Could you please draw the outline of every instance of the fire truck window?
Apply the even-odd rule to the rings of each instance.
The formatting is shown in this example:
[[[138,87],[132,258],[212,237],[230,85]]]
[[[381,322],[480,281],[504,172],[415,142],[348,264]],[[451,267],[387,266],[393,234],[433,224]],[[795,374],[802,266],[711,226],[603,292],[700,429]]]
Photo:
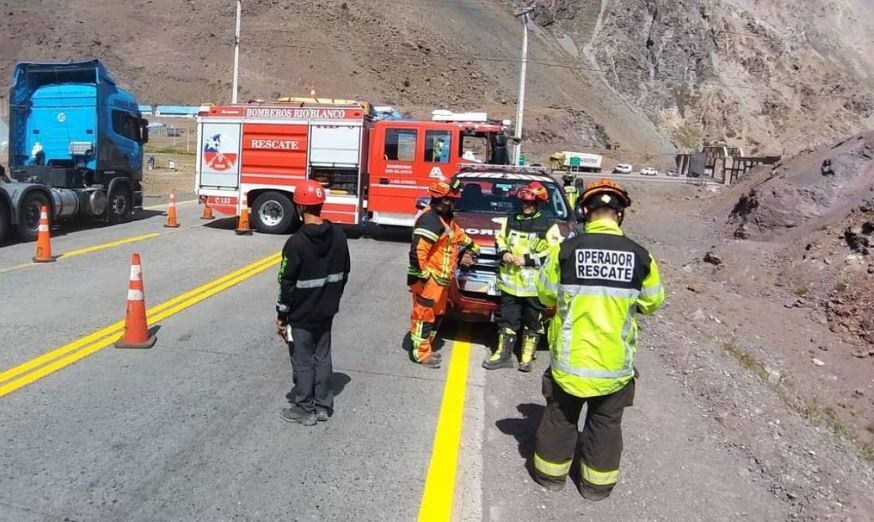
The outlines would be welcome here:
[[[415,154],[417,135],[416,129],[387,129],[385,141],[385,160],[415,162]]]
[[[426,141],[425,146],[424,161],[435,163],[449,163],[449,153],[451,142],[451,136],[450,131],[440,131],[432,130],[426,132]]]
[[[462,161],[477,163],[486,163],[489,156],[488,146],[488,142],[485,136],[481,134],[475,135],[464,135],[462,138],[462,145],[459,151]]]

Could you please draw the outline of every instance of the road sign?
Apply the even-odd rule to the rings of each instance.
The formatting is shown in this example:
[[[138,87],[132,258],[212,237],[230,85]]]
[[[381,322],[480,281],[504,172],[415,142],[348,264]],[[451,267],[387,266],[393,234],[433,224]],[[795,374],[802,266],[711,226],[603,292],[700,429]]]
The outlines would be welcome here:
[[[519,157],[519,164],[520,166],[524,166],[526,163],[526,157],[524,154],[520,154]]]
[[[581,163],[581,159],[577,156],[574,156],[570,158],[570,166],[575,167],[579,167]]]

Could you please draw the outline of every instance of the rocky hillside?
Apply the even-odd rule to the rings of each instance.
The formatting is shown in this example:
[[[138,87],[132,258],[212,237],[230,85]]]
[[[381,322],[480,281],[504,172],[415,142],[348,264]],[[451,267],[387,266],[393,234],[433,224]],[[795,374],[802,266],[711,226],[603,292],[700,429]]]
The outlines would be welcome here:
[[[749,152],[792,152],[858,131],[874,121],[874,99],[870,91],[874,39],[866,29],[874,19],[873,0],[837,0],[827,3],[802,0],[539,0],[531,39],[526,134],[530,151],[543,154],[560,149],[596,149],[623,160],[669,163],[674,149],[697,145],[703,138],[724,139],[746,146]],[[244,10],[240,82],[242,100],[315,91],[324,96],[361,97],[381,103],[394,103],[418,117],[440,107],[458,110],[486,109],[496,117],[515,117],[521,24],[512,11],[522,3],[514,0],[372,0],[356,2],[345,0],[246,0]],[[60,60],[99,57],[146,103],[224,102],[230,97],[234,2],[222,0],[35,0],[27,2],[0,0],[0,86],[8,83],[12,66],[18,60]]]
[[[874,316],[870,313],[874,298],[874,166],[874,132],[844,140],[831,146],[800,154],[769,170],[761,170],[732,191],[743,191],[728,216],[734,238],[752,240],[754,245],[775,244],[780,248],[776,261],[778,285],[791,289],[797,298],[790,306],[815,308],[824,311],[831,329],[858,347],[853,351],[861,358],[874,353]]]
[[[751,153],[794,153],[871,127],[874,122],[874,55],[870,54],[874,39],[869,29],[874,19],[874,0],[840,0],[825,2],[802,0],[749,1],[745,0],[539,0],[541,11],[537,21],[566,46],[578,62],[588,67],[587,74],[597,76],[627,103],[643,111],[678,147],[694,146],[707,137],[740,145]]]

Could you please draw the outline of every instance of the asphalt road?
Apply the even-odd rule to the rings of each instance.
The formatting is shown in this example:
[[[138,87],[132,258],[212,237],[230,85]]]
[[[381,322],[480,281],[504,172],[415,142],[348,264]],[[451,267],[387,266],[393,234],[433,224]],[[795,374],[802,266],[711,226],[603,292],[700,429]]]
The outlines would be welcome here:
[[[443,369],[432,371],[410,363],[400,344],[408,325],[409,297],[404,285],[407,245],[401,240],[350,239],[354,271],[334,327],[334,381],[337,392],[335,417],[312,428],[283,423],[277,416],[291,385],[287,349],[273,334],[276,264],[267,258],[281,249],[284,236],[235,237],[231,221],[201,222],[197,205],[180,205],[181,229],[165,229],[158,211],[137,222],[111,227],[78,227],[54,238],[55,255],[152,234],[160,235],[63,258],[52,264],[32,266],[33,244],[13,244],[0,248],[0,442],[0,520],[414,520],[440,520],[450,508],[454,520],[541,520],[583,516],[608,520],[772,520],[784,518],[783,506],[762,488],[726,471],[744,466],[697,426],[693,405],[646,347],[641,350],[642,379],[635,407],[627,411],[625,473],[615,496],[598,504],[587,503],[571,488],[558,495],[534,486],[525,469],[542,403],[539,379],[549,357],[542,351],[533,374],[507,370],[487,374],[478,366],[494,336],[492,326],[447,325]],[[246,266],[253,267],[229,284],[206,286],[215,294],[175,310],[158,324],[158,342],[152,350],[118,350],[95,341],[93,352],[55,370],[25,383],[42,365],[10,377],[10,371],[58,347],[71,346],[73,356],[85,349],[68,344],[123,319],[131,251],[141,252],[147,306],[153,307]]]

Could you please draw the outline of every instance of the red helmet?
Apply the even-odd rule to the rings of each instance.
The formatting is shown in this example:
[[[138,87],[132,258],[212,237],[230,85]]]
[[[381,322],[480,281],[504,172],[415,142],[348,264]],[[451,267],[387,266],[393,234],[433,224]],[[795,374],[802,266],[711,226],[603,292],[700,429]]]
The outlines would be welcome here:
[[[455,199],[460,198],[460,191],[444,181],[434,181],[429,187],[429,193],[432,198],[448,198]]]
[[[548,201],[548,194],[547,189],[539,182],[535,181],[520,189],[517,194],[517,197],[523,201],[539,201],[544,203]]]
[[[303,180],[297,187],[293,195],[293,203],[304,206],[315,206],[323,204],[325,201],[325,190],[320,183],[313,180]]]

